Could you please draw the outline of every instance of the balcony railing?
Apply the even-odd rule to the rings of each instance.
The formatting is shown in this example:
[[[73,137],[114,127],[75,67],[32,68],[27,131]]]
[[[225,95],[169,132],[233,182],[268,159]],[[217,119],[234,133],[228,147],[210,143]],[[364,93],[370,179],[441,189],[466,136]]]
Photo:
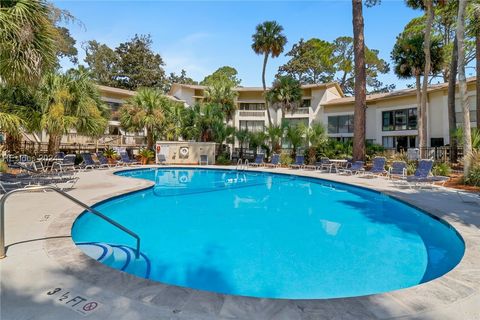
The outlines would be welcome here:
[[[239,116],[244,117],[265,117],[265,111],[239,111]]]
[[[309,109],[311,108],[307,107],[301,107],[303,108],[299,108],[295,109],[293,114],[309,114]]]

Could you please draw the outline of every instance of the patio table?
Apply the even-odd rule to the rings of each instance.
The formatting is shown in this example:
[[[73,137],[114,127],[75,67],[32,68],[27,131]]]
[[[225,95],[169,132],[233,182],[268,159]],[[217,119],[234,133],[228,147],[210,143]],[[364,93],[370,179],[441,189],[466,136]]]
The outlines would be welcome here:
[[[347,166],[348,160],[344,159],[330,159],[330,164],[331,162],[334,168],[335,168],[335,172],[337,172],[339,168],[343,168]]]

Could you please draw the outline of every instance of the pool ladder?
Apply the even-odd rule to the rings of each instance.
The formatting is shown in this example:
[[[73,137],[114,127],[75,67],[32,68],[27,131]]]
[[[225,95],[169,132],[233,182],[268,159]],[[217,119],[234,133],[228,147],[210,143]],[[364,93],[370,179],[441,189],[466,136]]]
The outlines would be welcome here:
[[[57,188],[52,186],[39,186],[37,187],[33,187],[21,189],[16,189],[8,192],[4,194],[0,201],[0,259],[5,258],[6,254],[5,239],[5,223],[4,219],[5,209],[5,203],[7,199],[12,195],[17,193],[21,193],[39,191],[43,190],[44,191],[48,190],[53,191],[68,199],[78,205],[82,207],[89,212],[93,214],[126,233],[136,240],[135,256],[137,260],[140,256],[140,237],[135,233],[114,220],[108,217],[96,210],[87,205],[76,198]]]
[[[235,170],[240,171],[242,171],[246,169],[247,168],[249,164],[248,159],[245,159],[244,163],[243,161],[242,163],[242,159],[238,159],[237,164]]]

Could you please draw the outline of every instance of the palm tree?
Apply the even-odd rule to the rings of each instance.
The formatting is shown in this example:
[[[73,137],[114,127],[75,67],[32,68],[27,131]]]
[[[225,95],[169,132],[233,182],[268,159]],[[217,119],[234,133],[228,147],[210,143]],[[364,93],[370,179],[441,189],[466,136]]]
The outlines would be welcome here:
[[[138,91],[136,95],[129,99],[125,105],[119,109],[121,126],[129,131],[137,131],[146,130],[147,140],[147,149],[153,149],[155,134],[161,131],[166,123],[165,119],[165,115],[170,105],[170,100],[166,97],[157,89],[143,88]]]
[[[216,104],[221,105],[227,121],[232,119],[234,113],[236,109],[235,100],[239,94],[235,91],[233,91],[232,83],[226,81],[224,82],[215,82],[205,90],[205,102],[208,102]]]
[[[283,127],[280,125],[273,125],[266,128],[267,136],[270,142],[270,150],[275,153],[279,153],[281,148],[281,146],[280,142],[283,135],[283,131],[284,131]]]
[[[353,20],[354,48],[355,81],[354,86],[355,103],[354,116],[353,156],[354,160],[363,160],[365,157],[365,132],[366,88],[366,74],[365,55],[364,32],[364,24],[362,6],[362,0],[352,0]]]
[[[243,157],[243,150],[244,146],[249,140],[250,136],[248,131],[246,130],[239,130],[235,132],[235,138],[238,140],[240,148],[239,158],[242,159]]]
[[[281,110],[281,123],[284,123],[285,112],[288,111],[294,112],[298,107],[301,103],[302,99],[302,91],[300,82],[294,78],[290,76],[281,76],[276,78],[270,90],[267,94],[267,99],[272,105],[274,107]]]
[[[200,135],[200,141],[205,142],[214,141],[214,127],[219,121],[223,123],[224,119],[224,114],[221,106],[217,104],[211,103],[205,103],[198,105],[194,106],[194,112],[195,116],[194,121],[196,127]]]
[[[262,72],[262,80],[264,95],[266,95],[266,84],[265,75],[266,67],[269,55],[273,58],[278,57],[283,52],[285,44],[287,43],[287,39],[283,33],[283,27],[275,21],[266,21],[256,26],[256,32],[252,36],[252,49],[257,54],[263,54],[264,58]],[[265,96],[265,107],[267,111],[269,126],[271,126],[272,122],[268,105],[268,102]]]
[[[467,86],[465,72],[465,43],[464,39],[465,35],[465,16],[467,1],[465,0],[459,0],[459,4],[458,13],[456,34],[458,43],[458,73],[460,106],[463,112],[463,133],[464,175],[467,176],[469,172],[471,165],[472,141],[471,137],[470,114],[470,109],[467,92]]]
[[[184,110],[185,108],[183,104],[172,101],[166,110],[165,119],[166,117],[166,123],[164,132],[167,140],[173,141],[177,141],[180,136],[181,136],[182,132],[182,119],[184,115]]]
[[[320,123],[314,123],[316,124],[312,124],[309,128],[308,126],[304,126],[304,134],[306,137],[306,139],[310,146],[315,148],[318,149],[328,141],[328,138],[325,127]]]
[[[290,144],[292,148],[292,158],[296,157],[298,147],[302,146],[304,144],[305,140],[304,131],[305,131],[302,126],[303,125],[290,126],[290,125],[285,128],[285,138]]]
[[[251,132],[249,138],[249,144],[250,148],[252,148],[254,152],[254,156],[256,157],[258,148],[260,147],[264,148],[268,148],[265,143],[267,136],[264,132]]]
[[[51,12],[51,8],[45,0],[18,0],[16,1],[3,1],[0,5],[0,78],[10,85],[17,85],[23,83],[34,84],[38,83],[44,73],[53,68],[56,62],[56,49],[55,45],[58,35],[50,16]]]
[[[227,125],[221,120],[219,120],[214,123],[212,127],[213,131],[214,141],[219,144],[219,148],[218,153],[219,155],[223,154],[224,148],[224,142],[228,143],[229,140],[235,132],[235,128]]]

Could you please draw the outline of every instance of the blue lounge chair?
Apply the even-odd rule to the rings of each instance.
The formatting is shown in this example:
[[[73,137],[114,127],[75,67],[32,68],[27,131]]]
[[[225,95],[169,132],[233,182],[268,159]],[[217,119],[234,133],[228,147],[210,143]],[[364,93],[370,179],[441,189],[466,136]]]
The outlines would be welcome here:
[[[279,154],[273,154],[270,163],[264,163],[264,166],[267,167],[271,168],[275,168],[279,166],[280,157]]]
[[[406,185],[411,188],[417,187],[421,188],[423,186],[433,186],[433,183],[438,182],[442,183],[442,187],[446,181],[448,181],[449,177],[437,176],[432,176],[431,171],[433,167],[434,161],[429,159],[421,159],[415,172],[413,176],[407,176],[403,179],[395,180],[399,186]]]
[[[114,167],[118,167],[118,163],[117,162],[113,164],[109,163],[108,159],[104,156],[102,152],[97,152],[96,155],[98,161],[100,165],[100,166],[105,167],[111,168]]]
[[[347,174],[351,175],[363,173],[365,171],[364,166],[364,162],[362,161],[355,161],[350,165],[346,167],[348,168],[341,169],[337,169],[337,172],[340,174]]]
[[[375,177],[379,175],[383,175],[388,173],[386,169],[385,168],[386,162],[386,158],[384,157],[375,157],[373,160],[373,167],[368,171],[364,171],[365,175],[368,176]]]
[[[59,160],[63,159],[65,157],[65,153],[63,152],[57,152],[54,157],[54,159]]]
[[[262,153],[260,153],[256,155],[255,160],[253,163],[249,163],[249,166],[259,167],[264,165],[264,154]]]
[[[203,165],[208,165],[208,155],[200,155],[199,164],[200,165],[205,164]]]
[[[293,169],[299,169],[304,168],[305,164],[305,157],[300,155],[297,155],[295,161],[295,163],[290,165],[290,168]]]
[[[135,160],[130,159],[130,158],[127,153],[128,152],[123,151],[119,153],[121,158],[120,163],[124,165],[140,165],[140,162],[139,162]]]
[[[406,162],[402,161],[394,161],[389,169],[388,175],[389,179],[398,178],[403,179],[406,177],[407,173],[407,166]]]
[[[64,155],[62,161],[58,161],[53,163],[52,166],[52,170],[56,170],[62,172],[68,170],[75,170],[75,165],[76,155],[74,154],[73,154]]]

